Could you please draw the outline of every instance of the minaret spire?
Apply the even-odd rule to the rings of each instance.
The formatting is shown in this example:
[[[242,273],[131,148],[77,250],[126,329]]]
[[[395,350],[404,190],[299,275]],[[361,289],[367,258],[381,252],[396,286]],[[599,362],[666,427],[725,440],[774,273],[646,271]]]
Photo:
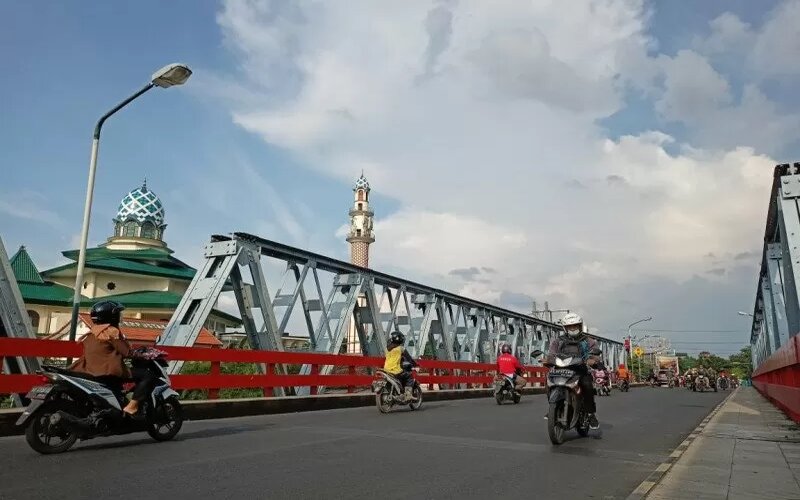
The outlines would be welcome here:
[[[370,186],[362,170],[362,174],[357,180],[353,189],[354,193],[354,201],[353,208],[349,211],[350,221],[350,230],[346,240],[351,246],[351,263],[363,267],[369,267],[369,245],[375,241],[373,226],[374,213],[369,206],[369,202]]]

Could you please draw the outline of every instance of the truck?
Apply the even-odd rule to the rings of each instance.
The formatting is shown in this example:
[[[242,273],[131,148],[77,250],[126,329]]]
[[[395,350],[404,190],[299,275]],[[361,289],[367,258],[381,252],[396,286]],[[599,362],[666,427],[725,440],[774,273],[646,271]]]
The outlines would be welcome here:
[[[656,358],[658,382],[662,385],[666,385],[671,387],[675,385],[675,381],[680,373],[679,364],[679,358],[676,356],[657,356]]]

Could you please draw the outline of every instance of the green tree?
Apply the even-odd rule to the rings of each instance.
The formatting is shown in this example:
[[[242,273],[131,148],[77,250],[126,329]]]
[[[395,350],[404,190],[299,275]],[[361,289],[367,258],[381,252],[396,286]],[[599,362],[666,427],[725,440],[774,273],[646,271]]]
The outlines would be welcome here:
[[[747,346],[742,348],[739,353],[729,356],[729,360],[731,367],[731,372],[739,378],[742,379],[751,377],[753,369],[752,364],[752,351],[751,346]]]

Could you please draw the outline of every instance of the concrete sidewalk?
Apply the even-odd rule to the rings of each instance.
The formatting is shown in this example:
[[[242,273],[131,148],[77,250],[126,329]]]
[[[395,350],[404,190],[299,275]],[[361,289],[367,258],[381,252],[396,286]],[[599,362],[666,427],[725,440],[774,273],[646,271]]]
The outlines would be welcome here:
[[[753,387],[741,387],[723,404],[682,453],[680,447],[672,457],[681,456],[671,465],[661,464],[669,469],[661,481],[652,488],[646,498],[652,500],[714,500],[718,499],[735,500],[742,499],[777,500],[800,499],[800,429],[764,398]]]

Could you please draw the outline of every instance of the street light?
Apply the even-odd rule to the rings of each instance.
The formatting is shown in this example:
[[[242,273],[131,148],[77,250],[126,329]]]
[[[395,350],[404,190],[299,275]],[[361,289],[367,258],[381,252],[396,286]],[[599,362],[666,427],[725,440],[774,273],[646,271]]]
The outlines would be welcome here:
[[[641,319],[632,323],[628,327],[628,339],[629,349],[632,349],[632,345],[631,328],[636,325],[643,322],[651,321],[653,317],[646,317],[648,318]],[[641,378],[641,359],[638,365],[638,374],[640,380]],[[629,350],[629,357],[632,364],[632,354]]]
[[[186,82],[192,73],[191,69],[183,64],[176,63],[165,66],[154,73],[149,83],[106,113],[97,122],[94,131],[90,159],[90,164],[79,251],[79,256],[77,269],[69,335],[69,340],[74,341],[76,337],[77,322],[80,304],[90,219],[101,128],[108,118],[146,92],[156,86],[166,88],[177,85],[181,85]]]

